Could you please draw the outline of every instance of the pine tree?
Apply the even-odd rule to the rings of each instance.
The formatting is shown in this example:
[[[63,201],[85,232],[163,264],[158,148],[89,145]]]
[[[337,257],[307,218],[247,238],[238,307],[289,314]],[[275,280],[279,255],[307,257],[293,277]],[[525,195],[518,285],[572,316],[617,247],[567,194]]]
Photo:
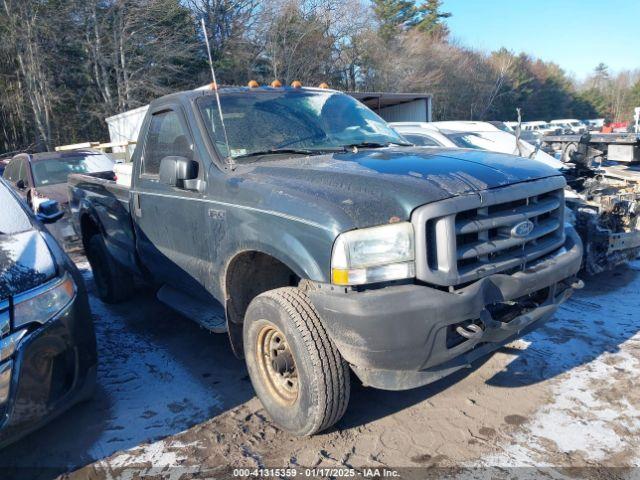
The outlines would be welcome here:
[[[432,36],[441,39],[447,36],[449,31],[443,20],[452,16],[451,12],[441,12],[442,4],[442,0],[426,0],[423,4],[419,5],[416,9],[414,24],[415,28]]]
[[[415,6],[412,1],[404,0],[372,0],[373,12],[379,24],[379,34],[386,42],[396,36],[399,27],[404,24],[413,20],[416,12]]]
[[[608,66],[601,62],[594,68],[593,83],[593,87],[600,90],[605,89],[606,85],[609,80]]]

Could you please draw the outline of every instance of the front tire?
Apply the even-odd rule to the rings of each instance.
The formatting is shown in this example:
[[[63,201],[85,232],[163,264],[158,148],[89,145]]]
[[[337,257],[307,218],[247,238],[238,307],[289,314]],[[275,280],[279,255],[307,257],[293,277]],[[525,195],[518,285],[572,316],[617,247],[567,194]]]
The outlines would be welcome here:
[[[103,302],[112,304],[123,302],[132,296],[134,288],[134,283],[131,275],[122,267],[113,260],[107,249],[103,239],[100,235],[93,235],[88,242],[87,253],[87,257],[93,272],[94,281],[98,295]]]
[[[258,397],[273,420],[281,429],[298,436],[312,435],[328,428],[340,420],[347,408],[350,392],[349,367],[326,332],[316,310],[304,292],[294,287],[285,287],[263,293],[251,302],[246,312],[243,330],[245,358],[251,380]]]

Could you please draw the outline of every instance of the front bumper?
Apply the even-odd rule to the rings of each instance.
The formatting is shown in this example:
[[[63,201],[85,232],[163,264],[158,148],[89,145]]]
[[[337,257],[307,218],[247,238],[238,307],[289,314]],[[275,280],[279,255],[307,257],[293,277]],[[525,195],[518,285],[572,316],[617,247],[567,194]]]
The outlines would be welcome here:
[[[365,384],[387,390],[403,390],[427,384],[446,376],[544,323],[581,283],[575,276],[580,268],[582,257],[582,244],[574,229],[568,228],[565,245],[556,253],[530,265],[527,269],[510,275],[502,274],[491,275],[453,293],[416,284],[389,286],[384,288],[356,291],[323,284],[309,293],[312,302],[318,311],[330,336],[345,359]]]
[[[35,430],[76,403],[90,396],[95,383],[97,359],[95,337],[86,292],[74,273],[74,277],[79,289],[72,301],[52,319],[28,332],[19,342],[14,352],[0,363],[0,448]]]

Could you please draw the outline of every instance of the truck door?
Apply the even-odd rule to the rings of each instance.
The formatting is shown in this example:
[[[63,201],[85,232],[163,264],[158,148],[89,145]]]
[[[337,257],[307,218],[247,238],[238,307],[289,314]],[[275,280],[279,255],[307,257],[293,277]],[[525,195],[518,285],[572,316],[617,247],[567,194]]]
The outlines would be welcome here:
[[[208,274],[209,250],[205,235],[205,222],[206,203],[202,201],[203,193],[167,185],[159,181],[160,160],[168,156],[182,156],[199,163],[198,178],[204,180],[206,173],[201,160],[194,148],[193,138],[180,107],[175,104],[156,108],[151,114],[140,160],[134,173],[137,177],[132,190],[132,213],[136,230],[139,254],[144,266],[150,271],[156,281],[203,298],[208,297],[203,286]]]

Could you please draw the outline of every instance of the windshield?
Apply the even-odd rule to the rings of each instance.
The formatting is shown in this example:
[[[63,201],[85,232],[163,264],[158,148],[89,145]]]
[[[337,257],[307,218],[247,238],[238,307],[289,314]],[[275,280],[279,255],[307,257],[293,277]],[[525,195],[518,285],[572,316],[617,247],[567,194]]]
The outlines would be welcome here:
[[[33,161],[32,168],[35,186],[43,186],[66,183],[69,174],[80,173],[92,173],[113,170],[114,161],[102,154],[83,154],[76,156],[66,156],[59,158],[55,158]]]
[[[405,140],[370,109],[351,97],[340,93],[309,91],[265,91],[226,93],[219,96],[229,143],[230,153],[226,147],[215,97],[211,95],[199,99],[198,104],[209,134],[221,154],[238,158],[256,153],[280,149],[296,149],[314,151],[338,149],[347,146],[365,144],[375,145],[406,144]]]

